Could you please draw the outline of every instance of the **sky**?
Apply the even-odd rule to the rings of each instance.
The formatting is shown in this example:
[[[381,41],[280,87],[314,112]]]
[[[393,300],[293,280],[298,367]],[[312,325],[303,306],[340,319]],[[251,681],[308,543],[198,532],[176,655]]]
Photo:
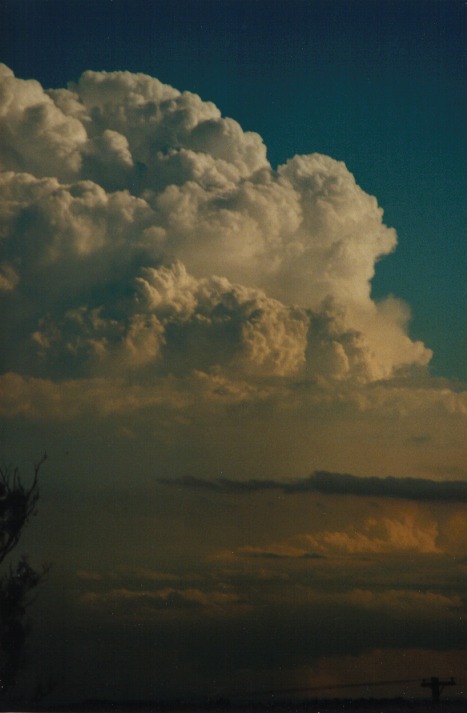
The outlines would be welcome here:
[[[345,683],[413,680],[377,688],[380,695],[420,696],[423,676],[456,676],[458,696],[465,694],[467,534],[464,191],[465,8],[462,2],[220,0],[174,1],[0,0],[0,177],[2,344],[0,420],[3,460],[19,464],[25,480],[46,449],[38,516],[29,525],[21,545],[33,562],[50,561],[53,567],[31,611],[33,626],[22,690],[52,676],[56,701],[242,695],[281,688],[315,688],[335,695]],[[354,695],[374,695],[374,688],[361,686]]]

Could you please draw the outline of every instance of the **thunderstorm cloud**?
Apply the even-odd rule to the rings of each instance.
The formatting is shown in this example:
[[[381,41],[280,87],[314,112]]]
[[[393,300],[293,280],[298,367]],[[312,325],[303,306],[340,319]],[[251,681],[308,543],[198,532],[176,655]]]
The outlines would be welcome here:
[[[5,310],[5,349],[1,387],[10,413],[69,415],[89,407],[83,394],[102,411],[119,408],[108,384],[119,385],[122,408],[143,408],[161,400],[176,400],[196,391],[204,378],[213,394],[261,400],[267,390],[293,379],[309,385],[364,385],[392,378],[429,363],[431,351],[408,335],[409,307],[393,296],[376,303],[370,293],[376,262],[396,248],[396,231],[386,226],[376,199],[363,191],[343,163],[323,155],[296,156],[274,170],[268,162],[265,146],[259,134],[243,131],[236,121],[223,117],[215,105],[142,74],[88,71],[65,89],[45,90],[37,81],[17,79],[3,64],[0,71],[0,229],[3,257],[0,266],[0,289]]]
[[[386,25],[369,24],[375,55],[354,53],[345,102],[353,111],[349,127],[332,115],[346,72],[334,73],[348,57],[327,42],[338,25],[319,39],[321,10],[304,24],[310,48],[322,47],[324,56],[310,69],[300,64],[284,73],[279,51],[266,69],[278,36],[263,12],[223,12],[221,25],[196,2],[180,25],[171,3],[157,3],[157,22],[148,22],[140,57],[133,52],[136,34],[114,32],[100,46],[96,63],[82,43],[80,19],[48,2],[54,29],[39,21],[42,51],[52,37],[80,67],[157,66],[160,74],[234,97],[224,61],[234,68],[246,37],[253,70],[237,97],[247,96],[258,82],[258,95],[243,114],[250,127],[265,126],[270,148],[258,133],[246,130],[205,97],[130,71],[86,71],[53,90],[33,79],[21,79],[0,63],[0,308],[1,312],[0,419],[5,458],[17,465],[26,484],[31,461],[46,450],[37,520],[26,528],[20,544],[34,562],[54,563],[32,609],[27,665],[21,673],[33,696],[38,682],[58,681],[50,702],[201,699],[230,694],[359,681],[415,678],[414,695],[420,697],[422,676],[455,676],[459,682],[466,665],[467,471],[465,458],[466,385],[437,374],[428,338],[439,345],[452,319],[438,320],[447,304],[427,288],[431,273],[423,256],[442,253],[442,231],[458,225],[446,220],[446,187],[434,180],[450,141],[432,159],[429,123],[421,123],[427,85],[427,68],[442,49],[434,35],[423,33],[423,46],[407,14],[405,63],[416,55],[421,66],[409,80],[422,79],[411,106],[389,113],[388,105],[410,86],[395,82],[387,62],[395,48]],[[88,42],[121,26],[121,2],[100,9]],[[36,63],[38,77],[66,77],[66,56],[53,68],[47,53]],[[360,76],[383,88],[372,107],[362,100]],[[452,126],[455,112],[439,113],[445,91],[438,91],[432,116]],[[272,162],[292,138],[303,154]],[[366,131],[374,117],[392,117],[382,133]],[[10,62],[23,78],[31,65],[26,56]],[[216,41],[191,64],[192,49],[205,48],[207,39]],[[237,44],[244,17],[256,20]],[[384,214],[396,193],[403,209]],[[213,73],[203,73],[204,62],[219,58]],[[388,284],[396,263],[402,268],[395,285]],[[335,146],[335,158],[313,151]],[[224,28],[233,31],[219,55]],[[131,16],[148,17],[147,2]],[[272,85],[281,91],[261,102]],[[403,299],[411,294],[417,315]]]

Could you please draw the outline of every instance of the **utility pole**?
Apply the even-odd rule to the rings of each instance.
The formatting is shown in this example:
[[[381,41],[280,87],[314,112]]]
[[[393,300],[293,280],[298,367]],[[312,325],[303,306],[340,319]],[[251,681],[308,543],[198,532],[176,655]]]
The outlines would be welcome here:
[[[445,686],[455,685],[455,681],[453,677],[448,680],[441,680],[437,677],[432,677],[429,679],[423,679],[421,686],[431,688],[432,696],[432,702],[436,704],[440,702],[440,696]]]

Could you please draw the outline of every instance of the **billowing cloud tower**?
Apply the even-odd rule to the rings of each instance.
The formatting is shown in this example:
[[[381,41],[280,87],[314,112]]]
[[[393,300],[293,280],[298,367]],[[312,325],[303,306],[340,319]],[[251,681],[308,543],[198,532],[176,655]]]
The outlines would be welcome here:
[[[371,284],[376,262],[396,247],[396,232],[384,225],[382,208],[358,186],[344,164],[322,155],[296,156],[275,170],[269,165],[260,135],[243,131],[236,121],[222,117],[216,106],[187,91],[182,93],[145,74],[86,72],[66,89],[44,91],[36,81],[19,80],[3,65],[0,73],[1,238],[3,250],[0,283],[7,309],[7,343],[4,384],[12,407],[16,395],[49,388],[58,381],[103,380],[137,378],[154,394],[167,386],[167,380],[190,376],[232,384],[241,379],[244,388],[254,391],[270,379],[298,378],[326,384],[349,382],[360,384],[392,377],[408,367],[427,365],[432,352],[407,336],[408,306],[392,297],[377,303],[371,299]]]

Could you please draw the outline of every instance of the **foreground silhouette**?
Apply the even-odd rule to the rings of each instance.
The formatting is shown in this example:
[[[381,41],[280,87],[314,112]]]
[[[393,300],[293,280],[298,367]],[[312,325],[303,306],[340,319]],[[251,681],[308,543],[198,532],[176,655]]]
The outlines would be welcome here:
[[[18,672],[23,663],[26,641],[31,627],[26,618],[27,609],[31,602],[31,593],[47,573],[48,567],[44,565],[39,572],[32,568],[24,556],[15,564],[10,563],[6,571],[0,578],[0,697],[4,697],[16,684]],[[34,465],[34,474],[30,487],[25,487],[20,478],[18,469],[10,466],[0,467],[0,562],[1,564],[17,545],[25,527],[31,516],[35,514],[39,496],[38,481],[40,469],[48,456],[44,455],[42,459]]]
[[[455,685],[455,681],[453,677],[447,680],[441,680],[437,677],[432,677],[429,679],[424,679],[422,682],[422,687],[430,687],[432,694],[432,702],[436,704],[440,702],[440,696],[445,686],[450,686]]]

